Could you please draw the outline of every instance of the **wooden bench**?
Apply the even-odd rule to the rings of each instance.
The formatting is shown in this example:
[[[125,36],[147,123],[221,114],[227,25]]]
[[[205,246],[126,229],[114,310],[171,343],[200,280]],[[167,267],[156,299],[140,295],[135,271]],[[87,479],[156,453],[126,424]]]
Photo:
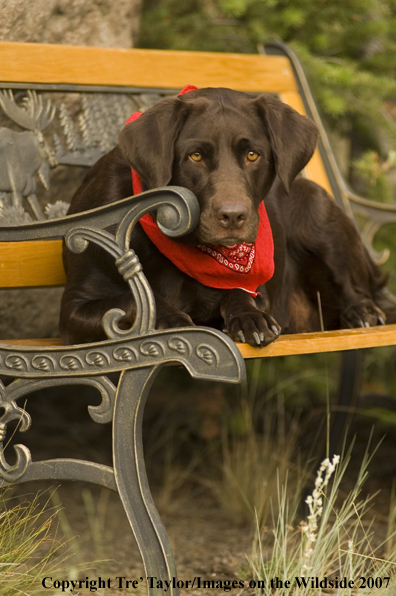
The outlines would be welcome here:
[[[245,377],[244,358],[252,358],[339,351],[350,355],[363,348],[396,345],[396,325],[380,327],[283,336],[266,348],[253,348],[247,345],[235,344],[222,333],[199,328],[154,332],[153,325],[155,308],[151,291],[142,273],[132,272],[127,280],[141,306],[138,323],[130,333],[121,334],[113,324],[117,314],[108,315],[108,341],[65,348],[58,339],[16,340],[0,339],[0,375],[14,379],[9,385],[0,385],[0,440],[5,441],[7,422],[17,419],[25,431],[30,425],[30,418],[17,403],[19,399],[41,387],[81,383],[93,385],[102,395],[102,405],[88,408],[91,416],[98,423],[113,421],[113,468],[86,461],[61,459],[32,462],[28,448],[16,445],[17,462],[13,465],[7,464],[7,454],[0,454],[0,474],[2,485],[38,479],[87,480],[118,491],[141,552],[147,575],[169,580],[177,574],[166,534],[151,497],[145,473],[141,434],[141,424],[145,401],[153,380],[163,365],[176,362],[183,364],[194,377],[238,383]],[[255,55],[114,49],[0,42],[0,88],[31,91],[27,103],[36,119],[43,113],[45,122],[62,119],[55,142],[57,163],[88,165],[106,149],[88,138],[90,102],[95,102],[97,113],[106,115],[106,97],[125,108],[163,96],[177,93],[187,83],[200,87],[223,86],[254,93],[272,92],[298,111],[313,117],[320,130],[319,146],[303,174],[326,188],[348,215],[365,217],[367,222],[361,236],[378,262],[388,255],[375,253],[371,245],[372,238],[381,225],[396,221],[396,208],[370,202],[352,193],[343,182],[301,66],[293,54],[281,44],[267,44],[266,55]],[[158,212],[165,223],[170,212],[177,210],[182,232],[195,224],[198,212],[195,198],[185,189],[165,188],[143,194],[102,208],[67,218],[0,228],[0,288],[23,288],[61,286],[65,280],[61,257],[62,237],[75,249],[80,251],[88,240],[102,244],[116,258],[125,258],[133,270],[133,256],[126,255],[128,230],[141,215],[161,202],[168,204]],[[7,175],[15,165],[0,153],[0,191],[11,205],[19,205],[40,219],[44,214],[34,193],[7,187]],[[66,126],[68,108],[56,106],[56,94],[71,94],[83,94],[81,113],[85,123],[77,143]],[[117,388],[105,375],[115,371],[122,373]],[[116,237],[102,232],[103,227],[119,223]],[[2,104],[7,101],[11,120],[13,97],[7,92]],[[34,145],[38,132],[30,130],[29,142]],[[14,127],[14,140],[22,146],[20,134]],[[163,594],[162,590],[151,588],[149,594]],[[178,595],[178,589],[173,587],[168,593]],[[42,162],[49,158],[40,153]],[[38,175],[33,169],[31,178]]]

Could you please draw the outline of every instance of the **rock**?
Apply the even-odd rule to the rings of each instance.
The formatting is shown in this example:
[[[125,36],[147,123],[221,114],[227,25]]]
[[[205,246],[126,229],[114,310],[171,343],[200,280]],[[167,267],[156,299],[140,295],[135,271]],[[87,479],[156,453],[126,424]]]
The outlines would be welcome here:
[[[78,0],[11,0],[0,0],[0,36],[1,40],[28,42],[117,47],[127,48],[132,47],[138,33],[141,4],[141,0]]]
[[[58,324],[60,299],[63,291],[63,288],[36,288],[32,289],[1,290],[0,305],[0,338],[5,339],[33,339],[41,337],[51,338],[52,337],[59,337]]]

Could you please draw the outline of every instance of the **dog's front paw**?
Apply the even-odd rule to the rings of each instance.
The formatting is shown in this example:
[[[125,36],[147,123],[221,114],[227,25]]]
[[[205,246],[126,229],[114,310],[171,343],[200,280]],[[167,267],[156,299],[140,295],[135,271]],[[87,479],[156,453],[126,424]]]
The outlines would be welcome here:
[[[370,327],[385,324],[386,316],[382,310],[378,308],[372,300],[368,299],[362,299],[361,301],[347,308],[341,315],[341,327],[344,328]]]
[[[272,342],[280,336],[281,328],[273,317],[264,312],[257,310],[237,314],[230,317],[227,322],[227,333],[234,341],[238,342],[247,343],[255,347],[260,347],[265,346]]]

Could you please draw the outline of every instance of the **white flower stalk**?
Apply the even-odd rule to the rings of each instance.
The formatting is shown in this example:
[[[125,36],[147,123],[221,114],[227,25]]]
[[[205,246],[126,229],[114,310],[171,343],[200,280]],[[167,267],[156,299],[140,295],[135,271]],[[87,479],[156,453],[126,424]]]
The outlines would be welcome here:
[[[307,536],[302,558],[302,578],[306,573],[310,569],[309,564],[310,559],[313,553],[314,545],[316,541],[318,525],[318,520],[321,516],[323,511],[323,490],[327,485],[336,467],[340,460],[340,456],[335,455],[331,462],[327,457],[320,465],[315,482],[315,487],[311,495],[308,496],[306,500],[309,510],[309,514],[305,523],[300,525],[302,532]]]

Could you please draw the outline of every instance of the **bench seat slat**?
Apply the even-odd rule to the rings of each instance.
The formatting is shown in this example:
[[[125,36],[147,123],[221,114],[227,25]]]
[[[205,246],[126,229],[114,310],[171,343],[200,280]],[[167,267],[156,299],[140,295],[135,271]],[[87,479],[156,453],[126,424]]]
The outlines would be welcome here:
[[[255,348],[245,344],[237,344],[240,351],[244,358],[256,358],[327,352],[339,351],[396,345],[396,324],[383,326],[365,328],[319,332],[297,334],[280,336],[279,339],[268,346],[263,348]]]

